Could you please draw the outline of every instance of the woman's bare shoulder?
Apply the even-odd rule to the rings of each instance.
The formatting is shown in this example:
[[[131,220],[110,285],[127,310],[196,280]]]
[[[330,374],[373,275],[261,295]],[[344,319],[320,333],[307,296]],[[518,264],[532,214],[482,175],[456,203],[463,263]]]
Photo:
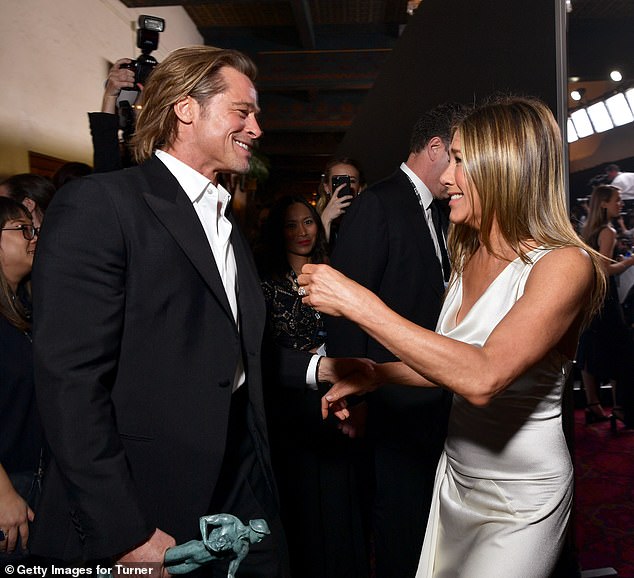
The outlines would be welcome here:
[[[551,249],[536,262],[529,278],[536,279],[542,279],[547,276],[550,280],[560,279],[564,283],[576,280],[581,281],[585,280],[589,281],[593,276],[593,263],[589,254],[583,247],[577,246],[566,246],[558,248]]]

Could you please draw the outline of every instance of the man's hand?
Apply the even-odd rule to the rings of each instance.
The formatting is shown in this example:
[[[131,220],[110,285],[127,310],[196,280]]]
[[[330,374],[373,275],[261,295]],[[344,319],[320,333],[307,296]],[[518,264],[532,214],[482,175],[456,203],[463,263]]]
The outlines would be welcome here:
[[[343,434],[352,439],[365,437],[367,414],[368,410],[367,403],[363,402],[357,405],[346,408],[349,414],[349,418],[342,420],[338,427]]]
[[[157,528],[150,538],[145,543],[126,553],[116,560],[116,564],[134,566],[141,564],[154,565],[160,565],[160,577],[163,578],[171,576],[164,566],[164,558],[166,549],[176,546],[174,538]]]
[[[116,104],[120,91],[125,88],[130,89],[134,87],[135,74],[134,70],[120,67],[124,64],[130,63],[132,59],[124,58],[116,61],[110,70],[107,79],[103,99],[101,112],[116,114]]]
[[[357,358],[342,358],[322,357],[319,363],[318,375],[317,376],[319,382],[323,382],[336,383],[348,375],[355,372],[366,373],[369,375],[373,374],[375,364],[371,359]]]

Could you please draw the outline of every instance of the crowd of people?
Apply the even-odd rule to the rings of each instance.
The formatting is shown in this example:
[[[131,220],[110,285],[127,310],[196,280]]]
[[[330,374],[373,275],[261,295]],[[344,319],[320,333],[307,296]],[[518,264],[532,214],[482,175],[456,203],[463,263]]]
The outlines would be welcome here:
[[[245,174],[261,132],[254,63],[241,52],[196,45],[173,51],[138,88],[124,58],[114,65],[107,80],[101,112],[89,114],[95,152],[94,167],[68,162],[52,180],[25,173],[0,182],[0,564],[24,561],[91,567],[120,565],[161,564],[168,548],[199,538],[200,516],[226,512],[244,521],[265,519],[270,530],[240,563],[240,577],[362,578],[478,576],[551,576],[564,548],[572,502],[572,463],[562,429],[562,396],[575,362],[583,378],[588,423],[607,420],[598,387],[608,379],[614,382],[613,420],[633,426],[631,324],[625,319],[615,280],[634,264],[634,256],[618,254],[619,234],[632,235],[622,218],[623,172],[594,188],[581,226],[574,230],[565,199],[562,139],[550,109],[536,98],[499,96],[470,107],[448,102],[421,113],[411,131],[408,155],[387,179],[367,185],[361,165],[350,157],[335,157],[325,166],[315,205],[302,196],[285,196],[275,201],[255,238],[242,230],[233,214],[225,174]],[[121,89],[142,91],[143,107],[121,149],[117,108]],[[226,576],[231,559],[220,559],[196,575]]]

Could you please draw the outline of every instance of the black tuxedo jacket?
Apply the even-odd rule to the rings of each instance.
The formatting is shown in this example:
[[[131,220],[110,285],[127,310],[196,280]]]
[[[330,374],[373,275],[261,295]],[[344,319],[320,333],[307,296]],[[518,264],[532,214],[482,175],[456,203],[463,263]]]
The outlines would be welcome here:
[[[332,257],[332,266],[376,293],[388,306],[406,318],[427,329],[435,329],[444,293],[442,271],[424,213],[410,179],[400,168],[389,177],[369,187],[353,202],[343,218]],[[438,409],[437,403],[443,398],[442,390],[389,386],[374,393],[368,399],[380,410],[381,422],[372,424],[390,435],[395,432],[404,438],[411,434],[410,440],[424,440],[429,437],[436,438],[436,426],[428,420],[435,420]],[[379,362],[392,361],[396,359],[388,350],[346,319],[328,317],[326,321],[328,356],[364,356]]]
[[[273,489],[262,396],[261,349],[266,310],[250,249],[233,221],[232,243],[236,257],[240,327],[238,331],[204,230],[187,195],[161,161],[154,157],[141,166],[73,181],[58,192],[47,213],[33,270],[35,371],[38,402],[53,457],[48,469],[31,544],[34,553],[54,557],[95,559],[114,555],[145,541],[156,526],[174,536],[178,544],[198,537],[198,517],[207,513],[224,455],[234,375],[239,354],[244,358],[248,392],[248,425],[259,458]],[[302,356],[289,365],[305,375],[309,357]]]

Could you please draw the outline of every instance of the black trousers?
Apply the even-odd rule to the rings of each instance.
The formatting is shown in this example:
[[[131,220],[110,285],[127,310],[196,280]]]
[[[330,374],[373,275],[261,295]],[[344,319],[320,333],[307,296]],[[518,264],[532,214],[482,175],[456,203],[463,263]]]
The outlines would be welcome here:
[[[244,524],[248,524],[249,520],[261,518],[266,520],[271,531],[261,542],[250,546],[249,553],[239,566],[238,575],[242,578],[283,578],[289,577],[287,545],[278,510],[278,502],[272,480],[266,475],[257,453],[252,435],[247,427],[249,410],[247,384],[243,384],[233,395],[230,418],[227,447],[219,479],[209,509],[210,514],[227,513],[238,517]],[[228,562],[214,561],[206,568],[189,576],[227,577]]]

